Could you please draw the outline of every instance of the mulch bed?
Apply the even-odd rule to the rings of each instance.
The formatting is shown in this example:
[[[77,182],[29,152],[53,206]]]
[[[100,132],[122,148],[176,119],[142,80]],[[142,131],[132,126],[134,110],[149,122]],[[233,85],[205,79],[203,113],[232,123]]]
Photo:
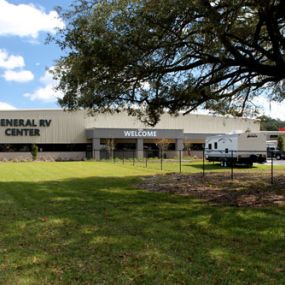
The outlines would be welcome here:
[[[267,174],[255,173],[240,173],[235,175],[233,181],[228,174],[220,173],[209,173],[204,177],[200,174],[180,174],[170,173],[172,174],[161,175],[157,175],[149,177],[144,177],[142,182],[138,186],[139,188],[157,192],[163,192],[181,195],[188,195],[195,198],[201,199],[207,202],[219,205],[223,205],[239,207],[261,207],[274,205],[285,206],[285,175],[277,174],[274,178],[274,184],[271,186],[270,178]]]

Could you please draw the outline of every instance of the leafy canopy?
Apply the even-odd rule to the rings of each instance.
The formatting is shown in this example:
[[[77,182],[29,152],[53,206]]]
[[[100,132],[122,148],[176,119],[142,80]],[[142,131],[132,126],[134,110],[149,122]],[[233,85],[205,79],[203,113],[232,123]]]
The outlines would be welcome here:
[[[224,114],[240,115],[249,111],[255,111],[254,98],[264,92],[270,95],[273,100],[284,100],[285,58],[285,1],[281,0],[143,0],[81,0],[75,2],[68,11],[62,12],[67,24],[53,39],[67,54],[57,61],[54,75],[59,81],[58,89],[62,90],[65,95],[60,101],[61,106],[73,110],[81,107],[97,111],[118,111],[123,109],[152,125],[158,122],[160,114],[166,109],[173,115],[182,110],[185,114],[200,106]]]
[[[285,126],[285,121],[279,120],[281,119],[276,119],[266,116],[263,116],[259,117],[260,121],[260,125],[261,131],[277,131],[281,128],[284,128]]]

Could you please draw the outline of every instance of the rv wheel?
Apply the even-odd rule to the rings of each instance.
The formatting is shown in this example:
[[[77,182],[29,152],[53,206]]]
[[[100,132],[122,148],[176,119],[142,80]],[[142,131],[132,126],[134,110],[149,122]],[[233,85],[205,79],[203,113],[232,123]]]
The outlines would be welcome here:
[[[281,160],[281,155],[280,154],[276,154],[276,158],[277,160]]]

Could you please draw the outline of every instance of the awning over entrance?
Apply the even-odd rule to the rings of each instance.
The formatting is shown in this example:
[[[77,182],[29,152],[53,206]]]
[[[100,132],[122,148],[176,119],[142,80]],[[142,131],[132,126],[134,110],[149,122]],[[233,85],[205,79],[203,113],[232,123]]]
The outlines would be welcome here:
[[[124,129],[118,128],[120,129],[112,128],[94,128],[90,129],[86,129],[86,135],[88,139],[101,138],[109,138],[128,139],[132,138],[141,139],[182,139],[184,138],[184,134],[182,129],[173,130],[165,129]]]

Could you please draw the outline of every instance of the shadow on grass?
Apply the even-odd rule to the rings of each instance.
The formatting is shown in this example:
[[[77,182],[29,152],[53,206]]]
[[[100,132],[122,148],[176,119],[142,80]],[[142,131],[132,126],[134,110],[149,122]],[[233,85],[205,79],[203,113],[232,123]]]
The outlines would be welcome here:
[[[226,167],[222,167],[220,164],[216,163],[207,163],[209,162],[205,163],[205,170],[220,170],[222,171],[229,170],[232,168],[228,166]],[[192,167],[201,170],[202,173],[203,169],[203,163],[192,163],[194,164],[188,163],[190,164],[183,164],[183,167]],[[233,169],[243,169],[247,170],[254,169],[258,169],[258,167],[256,166],[249,167],[245,165],[237,165],[233,167],[235,168]]]
[[[283,271],[285,246],[284,237],[284,225],[285,213],[284,208],[259,209],[239,209],[206,205],[190,198],[158,193],[151,193],[141,190],[137,190],[132,186],[138,179],[133,177],[116,178],[94,177],[95,178],[75,179],[37,183],[15,182],[0,183],[0,273],[0,284],[254,284],[283,284],[285,280]]]

